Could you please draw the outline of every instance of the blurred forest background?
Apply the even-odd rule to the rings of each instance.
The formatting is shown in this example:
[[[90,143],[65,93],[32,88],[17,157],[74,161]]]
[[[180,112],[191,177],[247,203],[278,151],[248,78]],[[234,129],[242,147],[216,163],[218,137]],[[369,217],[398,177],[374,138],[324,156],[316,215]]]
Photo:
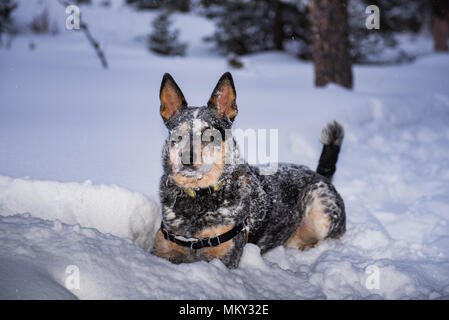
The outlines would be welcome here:
[[[178,41],[179,30],[171,28],[171,14],[180,12],[184,13],[192,12],[212,20],[215,25],[215,32],[204,38],[204,41],[213,42],[216,51],[226,56],[231,67],[238,68],[243,65],[238,57],[242,55],[272,50],[284,51],[303,60],[315,60],[315,85],[322,86],[329,82],[335,82],[348,88],[352,88],[351,64],[385,64],[410,62],[416,57],[398,44],[402,35],[425,33],[433,37],[435,51],[447,51],[449,32],[449,1],[439,0],[344,0],[337,1],[325,0],[225,0],[124,0],[125,4],[140,10],[158,10],[158,15],[152,22],[153,30],[147,37],[148,48],[154,52],[163,55],[184,56],[188,44]],[[21,31],[15,27],[12,13],[19,6],[16,0],[0,0],[0,44],[7,47],[14,35]],[[51,33],[56,31],[49,21],[48,13],[44,10],[31,21],[29,27],[34,33]],[[365,11],[369,5],[376,5],[380,11],[380,28],[373,31],[366,28],[365,21],[368,15]],[[70,3],[90,5],[91,0],[77,0],[73,1],[58,1],[64,4]],[[102,0],[103,6],[111,6],[111,0]],[[93,46],[99,47],[98,43],[94,42]]]

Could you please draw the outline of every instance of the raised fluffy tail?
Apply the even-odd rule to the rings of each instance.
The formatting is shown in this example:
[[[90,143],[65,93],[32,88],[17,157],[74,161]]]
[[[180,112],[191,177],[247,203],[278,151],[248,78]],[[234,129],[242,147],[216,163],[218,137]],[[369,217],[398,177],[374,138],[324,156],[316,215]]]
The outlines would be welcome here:
[[[337,161],[344,135],[344,129],[339,123],[335,121],[330,122],[323,128],[321,133],[320,140],[323,145],[323,147],[318,166],[316,170],[317,173],[331,180],[336,170],[336,165]]]

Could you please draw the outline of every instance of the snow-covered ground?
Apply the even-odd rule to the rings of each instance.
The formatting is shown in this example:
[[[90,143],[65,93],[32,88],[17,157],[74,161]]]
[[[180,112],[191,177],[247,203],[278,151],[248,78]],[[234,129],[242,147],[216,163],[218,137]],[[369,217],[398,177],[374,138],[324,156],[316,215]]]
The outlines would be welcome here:
[[[257,247],[248,244],[239,269],[229,270],[219,261],[175,265],[147,253],[130,240],[134,234],[153,234],[159,225],[158,184],[161,173],[160,150],[166,133],[159,114],[158,91],[163,72],[171,72],[191,105],[204,105],[221,74],[228,70],[225,60],[211,51],[211,45],[200,40],[213,31],[213,25],[205,19],[190,15],[175,15],[174,25],[182,28],[181,39],[190,42],[186,58],[164,58],[148,52],[140,39],[150,32],[150,22],[156,13],[137,13],[116,1],[111,9],[99,6],[81,7],[93,34],[104,46],[110,68],[105,71],[81,33],[60,29],[57,36],[22,34],[13,41],[11,49],[0,51],[0,298],[71,298],[90,299],[107,298],[280,299],[449,298],[449,55],[431,54],[431,40],[417,39],[423,55],[413,64],[396,66],[354,66],[355,88],[351,91],[332,85],[320,90],[313,87],[313,65],[280,53],[266,53],[244,57],[245,69],[232,71],[237,89],[239,112],[235,128],[279,128],[279,160],[316,166],[321,146],[317,138],[322,125],[333,118],[345,125],[346,135],[334,182],[346,202],[348,232],[339,240],[326,241],[315,248],[304,252],[279,247],[261,257]],[[51,6],[52,17],[63,27],[66,15],[56,4]],[[17,14],[22,20],[33,13],[33,6],[28,2]],[[79,270],[79,289],[71,282]],[[138,245],[147,246],[148,237],[138,239]],[[30,41],[34,42],[36,50],[29,50]]]

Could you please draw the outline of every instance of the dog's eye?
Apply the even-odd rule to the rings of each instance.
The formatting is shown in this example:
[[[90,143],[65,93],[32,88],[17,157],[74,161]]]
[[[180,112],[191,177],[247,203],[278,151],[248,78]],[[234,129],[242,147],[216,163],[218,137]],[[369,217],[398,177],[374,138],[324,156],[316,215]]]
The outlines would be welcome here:
[[[182,136],[178,136],[178,137],[172,140],[171,141],[171,145],[172,147],[178,143],[182,140]]]
[[[210,143],[214,142],[215,138],[215,137],[211,135],[212,136],[206,135],[208,136],[203,137],[202,144],[204,145],[208,145]]]

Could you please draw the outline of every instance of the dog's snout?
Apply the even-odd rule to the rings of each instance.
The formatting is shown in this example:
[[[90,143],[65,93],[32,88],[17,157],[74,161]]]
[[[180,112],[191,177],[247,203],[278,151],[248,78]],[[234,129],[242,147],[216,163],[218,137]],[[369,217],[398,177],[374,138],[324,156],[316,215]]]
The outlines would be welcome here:
[[[189,152],[189,155],[183,158],[184,159],[183,164],[186,167],[192,167],[194,164],[194,157],[193,152],[191,149]]]
[[[194,163],[194,153],[193,149],[190,150],[190,154],[189,161],[190,159],[189,165],[193,165]]]
[[[187,149],[181,151],[181,156],[183,165],[186,167],[193,167],[193,166],[195,162],[195,153],[194,146],[191,138],[189,148],[185,148]]]

